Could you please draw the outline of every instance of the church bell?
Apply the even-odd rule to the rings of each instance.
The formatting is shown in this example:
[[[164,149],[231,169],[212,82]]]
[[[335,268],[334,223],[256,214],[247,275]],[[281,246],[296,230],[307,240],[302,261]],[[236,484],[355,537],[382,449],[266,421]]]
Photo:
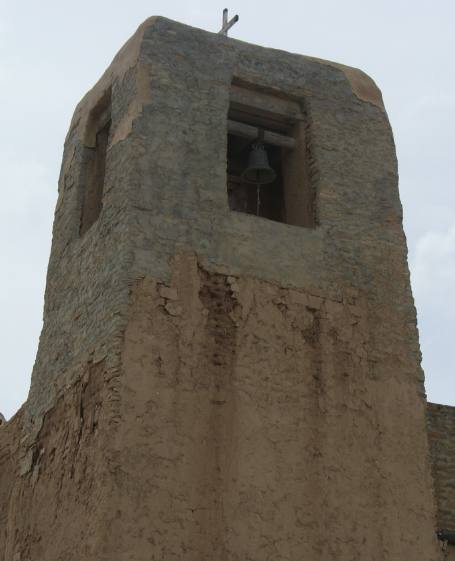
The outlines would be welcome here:
[[[243,172],[241,176],[243,180],[249,183],[253,183],[259,185],[271,183],[276,179],[276,172],[270,166],[265,148],[263,142],[257,142],[253,145],[249,156],[247,168]]]

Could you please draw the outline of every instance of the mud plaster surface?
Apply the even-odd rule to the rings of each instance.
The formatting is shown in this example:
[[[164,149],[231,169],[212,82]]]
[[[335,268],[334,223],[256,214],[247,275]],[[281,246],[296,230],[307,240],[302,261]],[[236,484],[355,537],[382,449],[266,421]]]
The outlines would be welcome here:
[[[146,24],[79,107],[65,145],[46,294],[44,325],[29,398],[22,414],[1,429],[0,512],[0,551],[6,561],[140,561],[178,559],[193,561],[331,560],[434,561],[441,556],[434,537],[434,513],[425,430],[425,410],[415,314],[409,282],[393,140],[386,115],[367,91],[363,102],[343,70],[308,58],[249,45],[158,18]],[[320,226],[314,229],[293,227],[228,211],[226,195],[226,121],[232,77],[301,101],[308,124]],[[89,112],[110,87],[112,94],[112,139],[107,154],[103,209],[99,218],[82,239],[79,234],[85,125]]]
[[[412,559],[424,551],[435,551],[433,559],[437,559],[434,535],[406,534],[407,520],[415,512],[421,520],[430,496],[409,494],[408,479],[420,478],[421,465],[409,459],[425,451],[414,446],[419,437],[393,421],[401,416],[400,407],[414,392],[391,374],[386,388],[373,376],[368,364],[369,342],[366,324],[368,309],[362,295],[346,296],[342,303],[257,281],[206,273],[191,257],[177,260],[172,281],[173,293],[152,279],[141,280],[134,291],[131,321],[126,332],[124,362],[126,384],[121,442],[128,442],[121,460],[127,473],[146,472],[141,486],[142,508],[129,502],[130,491],[125,488],[123,509],[127,536],[149,515],[155,521],[157,550],[163,558],[258,560],[273,557],[277,559]],[[135,541],[122,538],[117,545],[126,554]],[[399,510],[402,501],[408,505],[407,513]],[[143,546],[146,551],[149,537],[144,533]]]
[[[423,492],[410,496],[407,481],[420,471],[418,437],[392,420],[400,418],[400,407],[412,396],[400,380],[390,376],[386,392],[371,373],[368,363],[369,343],[366,326],[368,308],[361,294],[348,294],[341,303],[255,280],[206,273],[193,257],[180,257],[175,260],[171,284],[145,277],[131,290],[129,323],[124,337],[121,373],[108,373],[103,362],[87,368],[80,381],[65,393],[45,418],[25,474],[11,485],[0,480],[0,489],[11,488],[8,524],[0,539],[0,552],[5,551],[3,560],[28,561],[117,560],[184,559],[189,561],[286,559],[347,560],[419,559],[419,552],[433,549],[432,535],[406,533],[407,519],[415,513],[423,522],[428,499]],[[409,507],[405,513],[398,507],[404,500]],[[13,431],[20,418],[6,428]]]
[[[437,513],[437,524],[439,529],[455,530],[455,481],[454,477],[455,459],[455,407],[429,403],[427,413],[428,432],[432,462],[432,470],[434,482],[436,501],[438,506]]]

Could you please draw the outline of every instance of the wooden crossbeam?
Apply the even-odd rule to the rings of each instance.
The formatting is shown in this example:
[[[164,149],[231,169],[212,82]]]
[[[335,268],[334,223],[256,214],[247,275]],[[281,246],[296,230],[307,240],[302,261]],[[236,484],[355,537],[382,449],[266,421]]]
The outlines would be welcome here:
[[[257,127],[231,120],[228,120],[228,132],[234,135],[253,140],[258,138],[260,129]],[[288,149],[295,149],[296,142],[294,138],[276,133],[271,131],[264,130],[264,137],[263,139],[265,143]]]

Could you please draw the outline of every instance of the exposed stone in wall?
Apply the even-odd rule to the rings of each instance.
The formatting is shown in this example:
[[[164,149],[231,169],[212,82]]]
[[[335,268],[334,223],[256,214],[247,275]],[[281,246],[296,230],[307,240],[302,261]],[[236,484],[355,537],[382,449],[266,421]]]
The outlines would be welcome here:
[[[78,106],[65,143],[46,292],[44,322],[26,415],[31,426],[38,430],[45,410],[53,405],[57,395],[80,374],[86,363],[106,357],[112,368],[117,364],[118,344],[125,326],[129,283],[144,276],[169,280],[169,264],[176,253],[195,252],[206,269],[254,277],[285,286],[307,288],[337,300],[343,286],[357,286],[392,313],[396,301],[414,352],[407,376],[420,375],[415,315],[410,289],[397,183],[396,161],[391,131],[383,108],[354,94],[347,70],[315,59],[266,49],[157,18],[148,20],[115,58],[111,66]],[[226,118],[232,79],[297,100],[304,107],[319,224],[318,228],[298,228],[229,211],[226,192]],[[81,208],[84,194],[83,167],[84,155],[91,142],[86,128],[91,110],[111,90],[112,125],[107,153],[102,213],[87,233],[80,238]],[[373,82],[364,77],[371,95],[381,96]],[[387,330],[377,338],[389,336]]]
[[[254,46],[155,17],[144,24],[77,109],[65,145],[45,299],[44,324],[29,397],[22,413],[0,430],[0,442],[0,510],[0,552],[6,561],[149,561],[155,559],[250,561],[276,560],[353,561],[441,560],[434,529],[434,511],[425,428],[425,402],[414,306],[410,287],[392,134],[376,85],[361,73],[317,60]],[[296,101],[303,107],[318,227],[302,228],[230,211],[226,191],[226,123],[232,80]],[[90,111],[111,91],[111,115],[101,213],[83,236],[79,235],[85,186],[82,163],[93,142],[87,132]]]
[[[5,561],[8,559],[4,554],[5,550],[5,542],[7,535],[14,531],[14,527],[10,525],[9,516],[9,511],[10,499],[17,476],[18,453],[17,453],[21,436],[21,428],[23,411],[19,411],[11,421],[0,428],[0,560]]]
[[[251,279],[206,272],[192,255],[175,258],[170,282],[147,278],[137,281],[131,291],[128,325],[124,338],[120,371],[108,372],[105,361],[88,367],[45,416],[33,448],[18,450],[19,425],[6,441],[10,445],[8,481],[0,480],[0,490],[10,489],[8,516],[0,548],[5,560],[36,561],[122,561],[129,556],[137,561],[179,558],[188,561],[211,561],[215,558],[262,560],[272,555],[278,558],[350,561],[360,556],[376,561],[391,559],[419,558],[419,553],[436,547],[433,533],[404,530],[411,515],[426,528],[430,487],[409,494],[409,484],[422,468],[418,434],[404,427],[397,440],[395,418],[400,420],[403,400],[410,399],[398,378],[391,376],[385,389],[369,366],[368,305],[363,295],[351,289],[340,301]],[[425,559],[439,559],[435,552]]]
[[[351,289],[340,301],[251,279],[207,273],[192,256],[175,258],[171,282],[165,284],[151,277],[140,280],[134,288],[124,350],[118,460],[122,468],[118,491],[123,517],[112,520],[113,538],[121,559],[130,551],[156,552],[157,557],[207,561],[214,558],[263,560],[269,556],[292,559],[351,560],[357,558],[373,560],[418,558],[426,550],[426,559],[440,559],[432,521],[430,480],[416,493],[410,491],[409,482],[421,478],[423,446],[419,432],[402,423],[402,405],[413,395],[391,370],[386,387],[369,364],[371,340],[368,335],[368,304],[363,295]],[[414,521],[414,530],[407,532],[410,516]],[[153,528],[143,524],[151,518]],[[142,473],[140,481],[133,474]]]
[[[109,455],[112,425],[115,421],[115,416],[112,412],[112,404],[116,397],[113,379],[105,369],[105,364],[101,362],[87,367],[77,383],[67,389],[45,416],[40,430],[31,448],[23,437],[23,416],[16,417],[2,432],[1,444],[8,452],[7,457],[8,464],[4,465],[4,454],[0,451],[0,499],[2,506],[0,513],[0,560],[5,561],[74,561],[83,559],[89,561],[103,559],[100,544],[106,537],[108,529],[104,522],[111,508],[112,486],[111,472],[119,467],[112,463]]]

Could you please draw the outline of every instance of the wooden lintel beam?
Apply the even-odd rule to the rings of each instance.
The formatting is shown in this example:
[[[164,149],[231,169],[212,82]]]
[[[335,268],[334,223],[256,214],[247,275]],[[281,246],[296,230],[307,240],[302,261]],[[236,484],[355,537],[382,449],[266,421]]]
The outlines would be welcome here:
[[[300,105],[294,100],[288,99],[253,89],[238,86],[233,84],[230,90],[230,99],[231,107],[236,107],[254,113],[263,114],[267,116],[281,120],[294,122],[303,118]]]
[[[228,132],[234,135],[253,140],[258,138],[259,130],[257,127],[231,120],[228,120]],[[294,138],[276,133],[271,131],[264,130],[264,142],[273,145],[288,149],[295,149],[296,142]]]

